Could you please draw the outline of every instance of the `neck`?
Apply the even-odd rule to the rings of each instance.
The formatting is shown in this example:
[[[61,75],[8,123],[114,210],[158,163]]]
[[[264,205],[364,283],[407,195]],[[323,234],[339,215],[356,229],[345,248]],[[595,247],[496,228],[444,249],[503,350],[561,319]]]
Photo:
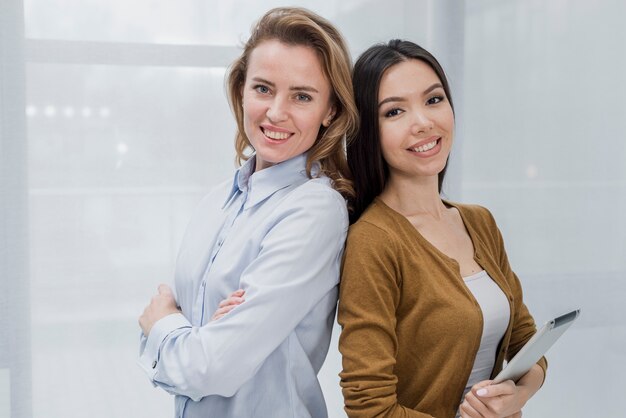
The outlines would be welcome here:
[[[390,176],[387,184],[380,197],[386,205],[408,218],[412,218],[418,216],[428,215],[440,220],[446,209],[439,194],[438,185],[438,175],[427,177],[408,177]]]

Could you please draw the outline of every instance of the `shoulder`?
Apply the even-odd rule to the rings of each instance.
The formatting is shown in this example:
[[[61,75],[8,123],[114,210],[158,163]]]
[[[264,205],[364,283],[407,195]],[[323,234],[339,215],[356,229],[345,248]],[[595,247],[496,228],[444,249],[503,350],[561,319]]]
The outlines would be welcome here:
[[[283,196],[282,201],[277,205],[276,210],[285,215],[297,213],[304,215],[321,224],[338,225],[346,229],[348,225],[348,215],[346,202],[342,195],[334,189],[332,187],[329,179],[325,177],[310,179],[295,187]]]
[[[352,235],[370,237],[375,240],[388,242],[396,240],[404,240],[408,238],[407,223],[406,219],[401,215],[391,209],[377,199],[369,205],[358,220],[351,226],[350,231]]]
[[[333,188],[330,179],[324,176],[316,178],[308,179],[294,188],[292,192],[297,195],[308,194],[314,194],[318,197],[339,202],[345,203],[345,200],[340,193]]]
[[[496,222],[491,212],[483,206],[474,204],[465,204],[448,202],[458,210],[465,221],[470,223],[472,227],[480,229],[492,229],[496,227]]]
[[[386,214],[384,209],[374,201],[366,210],[358,220],[353,224],[349,228],[346,247],[346,251],[364,253],[368,256],[375,254],[381,255],[387,253],[390,255],[398,254],[398,241],[402,239],[401,227],[393,217]]]
[[[342,212],[347,212],[346,202],[342,195],[332,187],[330,179],[323,177],[310,179],[294,188],[288,195],[287,199],[301,202],[305,201],[309,203],[332,207],[338,209]]]
[[[406,240],[402,238],[402,234],[395,230],[395,225],[379,215],[377,210],[367,210],[355,223],[351,225],[348,231],[342,268],[342,287],[341,292],[345,292],[348,287],[355,295],[369,288],[378,288],[379,286],[397,288],[401,279],[400,271],[403,264]]]

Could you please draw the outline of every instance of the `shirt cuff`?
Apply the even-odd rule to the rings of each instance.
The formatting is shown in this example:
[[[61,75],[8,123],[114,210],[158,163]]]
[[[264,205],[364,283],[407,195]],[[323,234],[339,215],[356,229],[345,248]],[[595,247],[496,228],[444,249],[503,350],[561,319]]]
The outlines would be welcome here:
[[[143,350],[139,358],[138,363],[152,381],[158,370],[158,366],[160,358],[160,349],[165,339],[175,330],[183,328],[191,328],[191,325],[182,313],[176,313],[165,316],[156,322],[153,326],[148,337],[143,337],[141,343]]]

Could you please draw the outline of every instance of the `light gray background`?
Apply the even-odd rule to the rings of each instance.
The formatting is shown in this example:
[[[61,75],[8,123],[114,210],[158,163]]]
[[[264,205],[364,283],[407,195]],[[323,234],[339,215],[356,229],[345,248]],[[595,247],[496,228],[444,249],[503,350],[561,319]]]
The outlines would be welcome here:
[[[50,418],[171,417],[172,398],[151,386],[137,365],[137,318],[159,282],[170,282],[177,248],[192,208],[211,185],[230,176],[234,167],[234,125],[224,94],[225,67],[236,57],[253,21],[267,9],[285,2],[161,0],[0,0],[0,233],[0,416],[25,417]],[[326,16],[343,30],[355,57],[370,44],[398,37],[411,39],[430,49],[440,59],[450,76],[457,113],[456,143],[445,190],[449,199],[483,204],[492,210],[503,232],[512,265],[523,282],[527,302],[539,323],[575,307],[582,307],[582,318],[549,353],[549,379],[524,410],[525,417],[623,417],[626,331],[621,303],[626,295],[626,112],[625,3],[620,0],[543,0],[293,1]],[[335,336],[321,377],[332,418],[344,417],[337,375],[341,367]]]

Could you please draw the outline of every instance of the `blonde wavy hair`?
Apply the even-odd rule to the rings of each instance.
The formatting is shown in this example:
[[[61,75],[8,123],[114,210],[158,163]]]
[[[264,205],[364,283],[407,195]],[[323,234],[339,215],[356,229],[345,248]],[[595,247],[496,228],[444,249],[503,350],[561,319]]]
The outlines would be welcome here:
[[[331,85],[332,91],[331,99],[337,111],[328,127],[321,126],[317,139],[308,152],[306,167],[307,175],[311,178],[312,165],[317,162],[320,168],[319,175],[323,174],[331,179],[333,187],[350,203],[354,196],[354,189],[345,155],[346,138],[352,138],[358,127],[358,113],[355,105],[351,77],[351,60],[345,43],[340,33],[329,21],[306,9],[282,7],[270,10],[253,26],[250,37],[244,46],[243,53],[231,66],[228,78],[228,93],[230,105],[236,119],[238,130],[235,143],[238,165],[250,158],[253,149],[249,140],[245,134],[243,122],[242,91],[246,78],[248,61],[251,53],[262,41],[277,40],[286,44],[309,47],[316,51],[325,74]]]

